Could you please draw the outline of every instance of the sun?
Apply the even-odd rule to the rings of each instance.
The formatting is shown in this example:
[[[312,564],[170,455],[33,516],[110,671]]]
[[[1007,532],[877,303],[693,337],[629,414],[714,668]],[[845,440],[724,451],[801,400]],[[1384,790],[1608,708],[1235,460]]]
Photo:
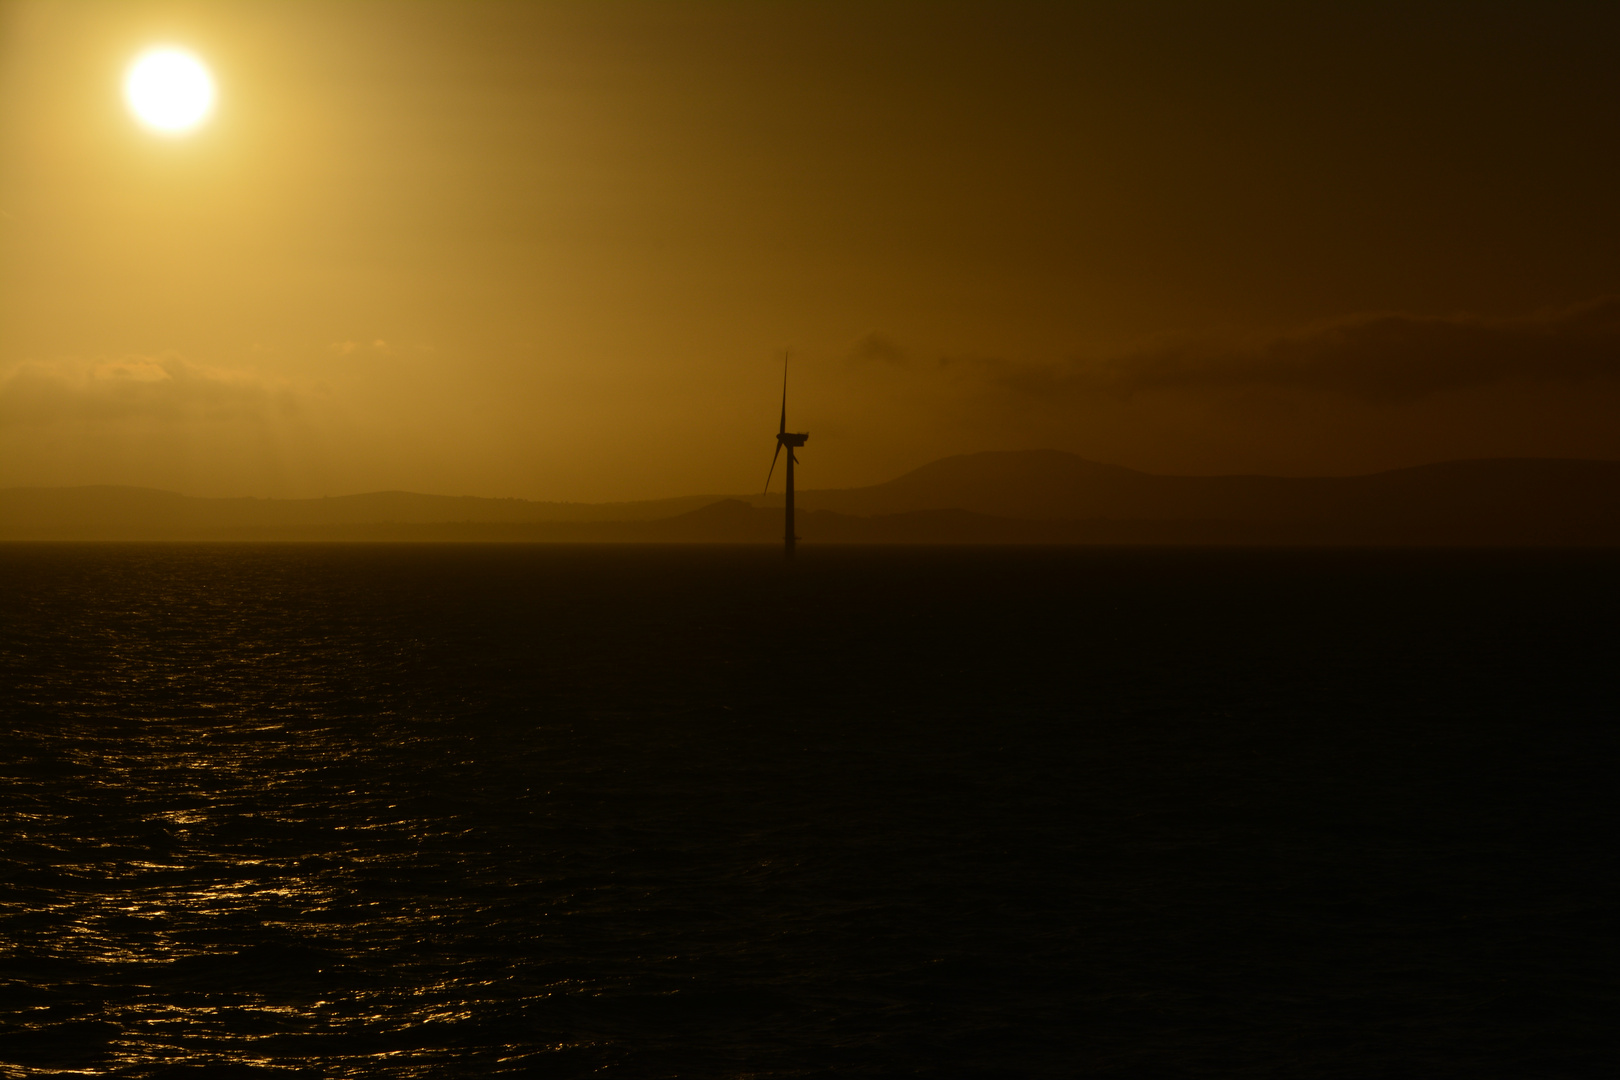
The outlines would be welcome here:
[[[152,49],[140,55],[129,67],[124,84],[125,99],[136,118],[149,129],[164,135],[179,135],[193,130],[207,118],[213,106],[215,94],[213,81],[206,66],[193,55],[181,49],[165,47]]]

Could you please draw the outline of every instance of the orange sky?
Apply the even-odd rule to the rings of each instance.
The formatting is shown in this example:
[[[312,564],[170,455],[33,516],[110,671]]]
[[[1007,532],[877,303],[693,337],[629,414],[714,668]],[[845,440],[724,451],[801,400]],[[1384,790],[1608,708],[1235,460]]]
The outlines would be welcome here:
[[[1480,455],[1620,457],[1620,66],[1612,60],[1620,9],[1607,5],[1215,5],[146,3],[0,3],[0,486],[129,483],[211,495],[319,495],[385,489],[591,501],[757,489],[771,457],[782,346],[794,348],[792,427],[812,432],[799,478],[806,488],[873,483],[950,452],[1047,446],[1150,471],[1340,473]],[[219,88],[217,112],[192,136],[159,139],[132,122],[119,91],[125,66],[154,43],[181,44],[209,63]]]

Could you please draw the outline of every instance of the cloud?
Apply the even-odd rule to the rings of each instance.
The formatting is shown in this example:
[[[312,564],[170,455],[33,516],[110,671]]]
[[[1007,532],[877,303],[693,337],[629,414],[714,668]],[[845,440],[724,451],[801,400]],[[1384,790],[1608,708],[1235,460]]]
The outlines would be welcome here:
[[[157,356],[131,355],[97,359],[65,358],[23,361],[0,373],[0,426],[36,426],[68,421],[105,421],[141,418],[174,421],[199,419],[230,420],[262,417],[273,410],[284,413],[297,410],[296,398],[288,387],[271,384],[255,372],[196,364],[172,354]]]
[[[872,331],[860,338],[851,348],[848,355],[850,360],[855,363],[867,364],[878,363],[899,367],[907,366],[910,361],[909,354],[891,338],[878,331]]]
[[[1309,391],[1369,402],[1392,402],[1419,399],[1446,392],[1508,381],[1548,384],[1620,379],[1620,297],[1606,297],[1577,306],[1515,319],[1493,319],[1475,316],[1431,317],[1391,314],[1355,316],[1283,333],[1239,339],[1204,338],[1157,343],[1104,361],[1058,365],[1023,364],[996,359],[943,360],[942,366],[983,378],[1012,393],[1041,398],[1081,393],[1127,396],[1142,392],[1271,388]]]
[[[329,351],[341,356],[353,356],[359,354],[365,354],[381,356],[390,356],[395,351],[388,342],[382,339],[376,339],[370,342],[355,341],[349,340],[331,343],[328,347]]]
[[[348,340],[331,342],[326,346],[327,352],[340,357],[352,359],[379,359],[403,360],[422,357],[435,351],[432,345],[420,343],[404,343],[377,338],[370,341]]]

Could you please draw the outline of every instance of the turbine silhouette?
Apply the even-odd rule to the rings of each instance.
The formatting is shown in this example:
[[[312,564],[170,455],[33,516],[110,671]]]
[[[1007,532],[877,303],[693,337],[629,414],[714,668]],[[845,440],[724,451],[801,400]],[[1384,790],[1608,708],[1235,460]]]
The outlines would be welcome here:
[[[765,486],[766,494],[778,458],[785,446],[788,450],[786,470],[785,531],[784,535],[785,557],[793,558],[796,541],[794,515],[794,466],[796,462],[794,448],[803,446],[808,438],[808,433],[789,433],[786,428],[786,406],[788,353],[785,351],[782,404],[779,431],[776,437],[777,444]]]

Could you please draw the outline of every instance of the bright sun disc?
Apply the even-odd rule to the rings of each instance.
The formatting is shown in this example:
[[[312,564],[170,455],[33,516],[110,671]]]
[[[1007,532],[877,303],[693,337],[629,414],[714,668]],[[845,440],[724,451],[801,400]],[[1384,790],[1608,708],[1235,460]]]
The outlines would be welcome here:
[[[166,134],[178,134],[192,129],[206,117],[213,105],[214,85],[207,69],[195,56],[177,49],[165,48],[150,51],[139,57],[129,68],[124,86],[126,100],[137,118],[150,129]]]

